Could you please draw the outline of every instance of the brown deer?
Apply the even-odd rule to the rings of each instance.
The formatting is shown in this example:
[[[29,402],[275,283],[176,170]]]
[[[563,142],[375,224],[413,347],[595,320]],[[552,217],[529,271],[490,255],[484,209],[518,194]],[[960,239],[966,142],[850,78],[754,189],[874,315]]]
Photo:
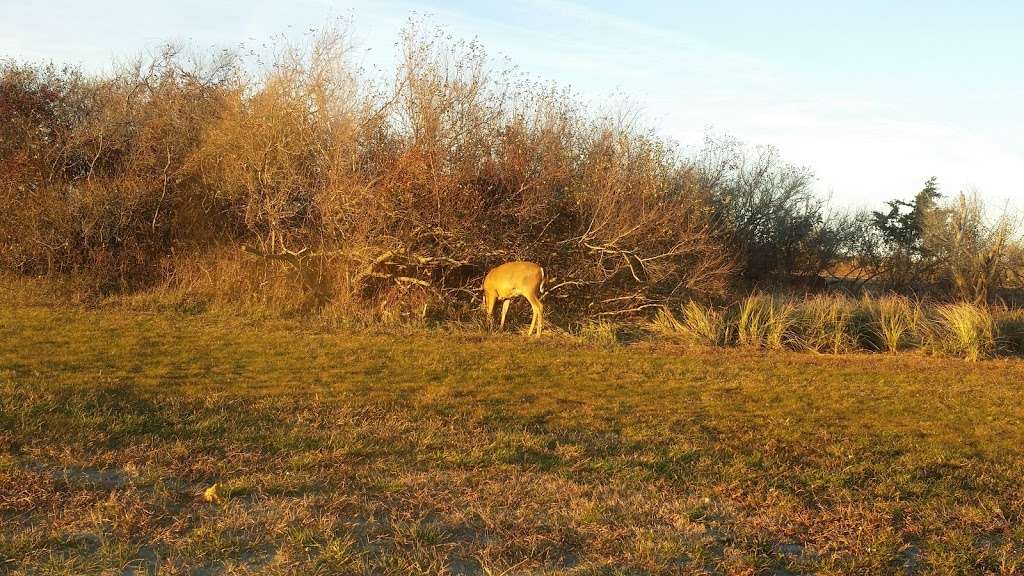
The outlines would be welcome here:
[[[483,308],[487,315],[488,326],[493,329],[493,311],[497,300],[503,300],[501,315],[500,329],[504,326],[506,315],[512,298],[523,296],[528,300],[532,308],[532,319],[528,335],[532,334],[536,327],[536,337],[541,335],[543,320],[543,305],[540,300],[540,295],[543,290],[545,277],[544,269],[534,262],[516,261],[503,264],[490,270],[483,280],[484,297]]]

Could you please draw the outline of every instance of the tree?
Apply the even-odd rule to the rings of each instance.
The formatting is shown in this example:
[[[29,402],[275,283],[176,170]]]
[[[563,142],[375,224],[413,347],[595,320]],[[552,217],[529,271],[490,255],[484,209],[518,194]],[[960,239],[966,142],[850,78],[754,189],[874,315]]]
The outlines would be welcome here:
[[[872,211],[874,227],[879,231],[881,247],[880,274],[891,288],[906,289],[920,283],[929,273],[932,263],[929,252],[923,241],[925,227],[937,208],[937,203],[941,195],[938,189],[937,179],[933,177],[926,181],[924,188],[909,202],[897,199],[885,202],[890,209],[886,212]]]
[[[925,184],[925,186],[910,203],[897,199],[886,202],[889,207],[889,212],[873,212],[876,224],[885,242],[891,249],[919,255],[923,253],[922,236],[927,215],[935,209],[937,201],[941,196],[938,190],[936,177],[931,177]],[[905,213],[904,208],[908,209]]]

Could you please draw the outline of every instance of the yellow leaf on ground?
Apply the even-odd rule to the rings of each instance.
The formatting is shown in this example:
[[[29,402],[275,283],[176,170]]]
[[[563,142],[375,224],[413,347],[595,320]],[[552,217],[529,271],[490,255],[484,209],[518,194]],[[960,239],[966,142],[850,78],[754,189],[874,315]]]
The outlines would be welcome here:
[[[218,503],[222,501],[221,497],[217,490],[218,488],[218,484],[215,484],[205,490],[203,494],[203,500],[207,502]]]

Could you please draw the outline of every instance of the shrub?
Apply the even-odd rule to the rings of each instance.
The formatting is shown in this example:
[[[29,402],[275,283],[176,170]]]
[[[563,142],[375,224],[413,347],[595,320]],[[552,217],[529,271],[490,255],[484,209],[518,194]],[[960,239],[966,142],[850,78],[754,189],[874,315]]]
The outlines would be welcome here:
[[[23,273],[74,276],[92,275],[96,290],[122,290],[159,280],[161,260],[171,254],[172,248],[205,243],[233,222],[223,217],[221,206],[185,166],[202,130],[218,115],[218,103],[233,85],[231,65],[183,66],[176,49],[168,47],[149,62],[120,67],[110,76],[86,78],[71,70],[59,71],[0,63],[0,116],[14,118],[0,141],[0,265]]]
[[[537,86],[513,74],[496,71],[480,46],[422,34],[414,26],[404,33],[394,83],[366,77],[351,59],[344,33],[327,31],[307,46],[282,46],[270,66],[251,66],[229,53],[195,66],[170,47],[154,58],[92,78],[0,63],[0,112],[16,120],[0,128],[0,266],[23,273],[63,275],[95,271],[98,287],[124,290],[177,278],[172,267],[183,250],[199,259],[227,248],[237,259],[243,244],[268,267],[286,269],[300,299],[311,294],[316,304],[346,302],[385,317],[423,316],[424,308],[468,312],[485,270],[503,261],[530,259],[543,264],[565,315],[578,317],[616,314],[623,318],[654,306],[678,303],[691,295],[725,293],[734,264],[713,210],[712,191],[673,144],[621,117],[595,116],[565,91]]]
[[[738,258],[742,275],[752,281],[799,276],[813,277],[836,260],[848,236],[844,231],[845,225],[827,212],[824,201],[813,193],[814,174],[807,168],[790,164],[782,159],[777,149],[769,146],[749,148],[732,138],[708,138],[696,159],[697,170],[706,186],[713,191],[714,207],[719,220],[728,230],[731,248]]]
[[[1011,310],[1003,308],[994,312],[994,317],[998,343],[1001,349],[1012,354],[1024,354],[1024,310],[1018,309]]]
[[[954,201],[934,212],[926,222],[923,238],[925,248],[936,262],[940,279],[952,286],[958,298],[978,304],[986,303],[992,290],[997,287],[1006,285],[1013,275],[1014,261],[1014,244],[1019,238],[1018,221],[1005,212],[992,220],[978,193],[965,194],[961,193]]]

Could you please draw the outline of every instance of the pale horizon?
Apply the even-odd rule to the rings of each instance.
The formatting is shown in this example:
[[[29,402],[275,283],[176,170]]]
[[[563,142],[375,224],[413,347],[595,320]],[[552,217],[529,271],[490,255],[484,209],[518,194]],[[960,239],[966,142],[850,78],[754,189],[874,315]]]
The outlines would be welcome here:
[[[458,2],[362,1],[346,2],[158,2],[150,6],[108,1],[99,13],[95,3],[55,2],[44,7],[1,2],[6,17],[0,21],[0,56],[24,62],[72,64],[94,73],[172,40],[201,51],[245,45],[257,48],[277,36],[296,38],[311,27],[321,27],[340,17],[348,20],[363,61],[369,66],[388,67],[393,63],[400,31],[411,17],[448,30],[455,39],[478,40],[495,62],[507,62],[538,80],[568,87],[594,107],[625,98],[642,110],[641,123],[685,147],[698,146],[707,132],[731,136],[749,145],[777,146],[784,160],[809,167],[817,176],[817,191],[840,207],[880,209],[886,200],[910,197],[934,175],[943,193],[949,197],[962,190],[977,190],[991,207],[1024,208],[1024,193],[1015,174],[1024,163],[1024,64],[1017,55],[1024,32],[1024,7],[995,1],[968,8],[952,3],[909,3],[893,8],[880,1],[842,8],[801,2],[768,7],[749,1],[722,7],[633,2],[627,10],[614,4],[526,1],[508,3],[499,9]]]

